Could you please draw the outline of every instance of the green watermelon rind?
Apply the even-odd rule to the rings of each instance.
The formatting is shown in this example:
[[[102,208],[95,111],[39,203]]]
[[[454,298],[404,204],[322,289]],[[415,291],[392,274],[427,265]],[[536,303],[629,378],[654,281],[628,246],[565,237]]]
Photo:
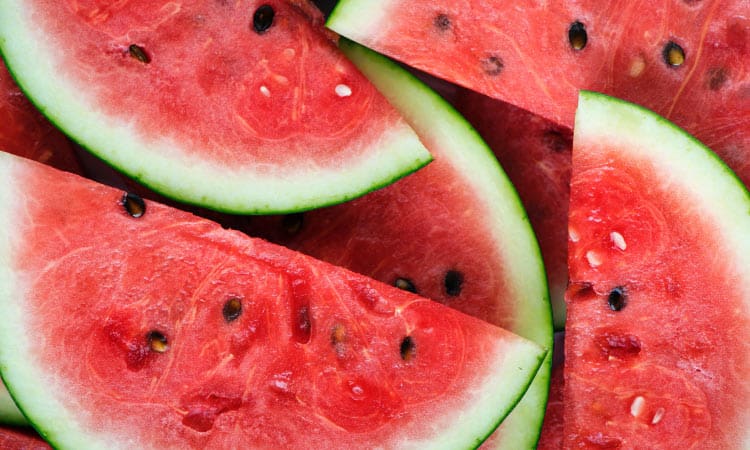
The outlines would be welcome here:
[[[311,171],[309,167],[289,168],[267,175],[251,170],[235,170],[231,167],[180,153],[178,144],[167,137],[152,145],[140,138],[133,125],[98,114],[87,103],[86,94],[59,76],[50,76],[56,73],[55,62],[60,56],[56,48],[41,45],[46,39],[18,0],[3,0],[0,4],[0,52],[14,79],[33,104],[54,124],[68,134],[70,138],[112,167],[168,198],[223,212],[241,214],[267,214],[297,212],[344,202],[390,184],[428,164],[433,159],[414,133],[402,120],[369,144],[372,151],[362,151],[365,157],[348,167]]]
[[[18,426],[28,426],[29,424],[26,418],[18,408],[10,394],[4,386],[0,386],[0,423],[5,425]]]
[[[512,281],[515,297],[526,299],[515,321],[517,325],[510,330],[548,349],[552,349],[553,339],[552,316],[545,271],[539,247],[520,198],[492,152],[477,132],[452,106],[416,77],[386,57],[363,47],[345,38],[340,38],[339,46],[344,52],[401,113],[418,133],[430,133],[438,136],[440,141],[453,144],[445,146],[445,151],[458,173],[465,174],[464,180],[476,194],[477,202],[487,208],[487,221],[494,224],[495,236],[488,236],[498,247],[505,260],[512,262],[503,268],[509,272],[507,279]],[[502,439],[495,443],[497,448],[532,449],[536,447],[543,420],[548,392],[552,352],[547,356],[525,398],[504,421]]]

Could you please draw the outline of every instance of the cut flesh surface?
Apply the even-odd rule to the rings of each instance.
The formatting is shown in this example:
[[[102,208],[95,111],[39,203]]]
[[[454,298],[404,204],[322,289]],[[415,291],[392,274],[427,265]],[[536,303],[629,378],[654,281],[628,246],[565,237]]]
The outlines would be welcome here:
[[[581,94],[574,139],[570,218],[570,278],[565,349],[564,423],[566,448],[620,448],[741,449],[750,447],[750,381],[750,234],[750,196],[735,175],[707,148],[668,121],[640,107],[597,94]]]
[[[396,107],[416,131],[435,158],[429,166],[383,189],[348,203],[293,216],[252,219],[249,231],[322,259],[391,284],[403,287],[521,335],[548,349],[552,348],[552,326],[543,267],[537,244],[518,196],[484,142],[464,119],[446,102],[413,76],[389,60],[347,40],[342,40],[340,47]],[[534,448],[543,418],[549,380],[550,360],[548,356],[523,399],[486,444],[486,448]]]
[[[295,211],[344,201],[382,186],[425,165],[431,157],[402,118],[337,49],[322,28],[320,14],[304,2],[269,1],[227,2],[166,2],[160,7],[142,0],[105,3],[95,1],[3,0],[0,4],[0,47],[9,68],[34,103],[67,134],[111,165],[166,196],[218,210],[248,213]]]
[[[0,243],[0,313],[5,318],[0,325],[0,365],[5,382],[26,415],[45,438],[58,448],[362,448],[374,445],[384,448],[467,448],[477,446],[519,400],[546,353],[530,341],[434,302],[361,276],[153,202],[143,204],[117,190],[7,154],[1,154],[0,174],[7,184],[0,197],[3,237]]]

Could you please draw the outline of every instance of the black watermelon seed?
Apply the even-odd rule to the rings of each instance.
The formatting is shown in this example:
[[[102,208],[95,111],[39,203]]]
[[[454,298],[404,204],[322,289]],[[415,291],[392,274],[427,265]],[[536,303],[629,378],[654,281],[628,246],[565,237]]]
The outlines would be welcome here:
[[[143,63],[147,64],[151,62],[151,58],[150,57],[143,47],[139,46],[135,44],[131,44],[128,49],[130,56],[134,58]]]
[[[164,353],[168,348],[168,344],[166,336],[162,333],[154,330],[148,333],[147,338],[151,350],[158,353]]]
[[[556,129],[547,129],[542,136],[542,142],[545,147],[555,153],[569,152],[572,148],[572,135],[570,132],[566,132]]]
[[[400,289],[414,293],[418,292],[417,291],[416,287],[412,281],[406,278],[398,277],[394,282],[394,286]]]
[[[713,68],[708,71],[708,85],[710,90],[714,91],[718,91],[725,85],[729,78],[728,71],[724,68]]]
[[[490,76],[497,76],[503,71],[504,67],[504,63],[502,59],[498,56],[494,55],[490,55],[480,61],[481,67],[484,73]]]
[[[294,235],[298,233],[301,229],[303,225],[304,221],[304,213],[295,213],[286,215],[282,219],[282,227],[285,232],[290,235]]]
[[[253,16],[253,28],[257,34],[262,34],[268,30],[272,26],[275,14],[273,7],[267,4],[265,4],[257,8]]]
[[[608,304],[611,310],[615,311],[619,311],[623,309],[626,305],[626,295],[624,289],[621,287],[616,287],[609,293],[608,298]]]
[[[449,29],[451,25],[451,20],[446,14],[440,13],[435,17],[434,21],[434,25],[437,29],[441,31],[445,31]]]
[[[454,270],[449,270],[446,274],[444,280],[444,284],[446,293],[450,296],[457,296],[461,294],[462,287],[464,280],[463,274],[461,272]]]
[[[416,350],[416,346],[414,341],[411,336],[405,336],[401,342],[400,347],[400,355],[403,361],[410,361],[415,356]]]
[[[231,322],[237,319],[242,313],[242,307],[241,298],[233,297],[226,301],[222,309],[222,313],[224,318],[227,322]]]
[[[662,54],[663,59],[666,64],[671,67],[678,67],[684,64],[686,57],[684,49],[679,45],[673,41],[669,41],[664,47]]]
[[[568,37],[571,48],[578,51],[584,49],[587,44],[587,33],[584,24],[579,21],[574,21],[570,26],[568,32]]]
[[[136,194],[127,192],[129,193],[124,194],[122,198],[121,203],[126,211],[129,215],[135,218],[139,218],[143,216],[146,211],[146,206],[145,202],[141,197]]]

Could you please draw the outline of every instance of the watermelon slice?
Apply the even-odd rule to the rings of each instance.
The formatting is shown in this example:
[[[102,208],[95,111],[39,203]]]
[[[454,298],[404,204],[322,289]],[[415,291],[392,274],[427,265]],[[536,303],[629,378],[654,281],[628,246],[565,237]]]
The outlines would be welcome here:
[[[182,212],[24,159],[1,154],[0,173],[7,186],[0,195],[3,236],[0,247],[0,313],[5,318],[0,325],[0,366],[4,380],[27,417],[53,446],[65,448],[360,448],[368,447],[465,448],[477,445],[518,401],[546,354],[534,343],[434,302],[352,273]]]
[[[565,448],[676,448],[737,449],[750,447],[750,385],[746,379],[750,369],[750,286],[750,195],[731,171],[703,145],[666,120],[642,108],[598,94],[583,93],[580,100],[574,140],[570,217],[570,277],[565,349]]]
[[[0,50],[21,87],[49,118],[75,140],[118,169],[169,197],[219,210],[245,213],[294,211],[343,201],[387,184],[425,165],[431,158],[411,129],[369,82],[341,55],[322,28],[322,15],[304,1],[207,2],[198,0],[158,3],[140,0],[112,2],[93,1],[1,0],[0,5]]]
[[[296,215],[252,219],[248,231],[316,257],[420,294],[494,324],[507,328],[548,348],[552,348],[552,326],[543,268],[537,244],[517,194],[485,144],[472,128],[446,102],[413,76],[387,59],[343,38],[339,45],[345,53],[397,108],[417,132],[435,159],[429,166],[383,189],[347,203]],[[490,447],[533,448],[537,442],[545,410],[551,360],[550,355],[523,399],[486,445]]]
[[[43,116],[28,100],[17,86],[4,64],[0,63],[0,150],[29,158],[68,171],[80,173],[81,169],[72,146],[65,136],[46,120]]]
[[[498,0],[463,2],[424,0],[342,0],[331,15],[327,25],[342,35],[439,77],[510,103],[572,128],[579,89],[599,91],[644,105],[680,125],[722,156],[746,183],[750,182],[750,23],[747,0],[670,0],[664,1],[636,0],[625,3],[609,0],[502,1]]]

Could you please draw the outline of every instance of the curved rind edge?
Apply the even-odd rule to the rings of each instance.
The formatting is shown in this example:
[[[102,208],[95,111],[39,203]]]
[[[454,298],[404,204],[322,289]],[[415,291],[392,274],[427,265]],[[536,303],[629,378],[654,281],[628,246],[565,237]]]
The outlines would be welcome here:
[[[386,57],[342,37],[338,45],[344,52],[396,107],[419,134],[423,132],[440,133],[443,142],[451,142],[444,147],[451,163],[466,175],[466,180],[484,199],[491,217],[487,220],[496,224],[494,237],[507,261],[513,261],[511,278],[518,296],[524,298],[527,309],[517,322],[518,328],[511,330],[550,350],[533,383],[520,404],[502,424],[506,427],[493,448],[504,449],[532,449],[536,447],[544,416],[550,378],[553,337],[552,315],[545,271],[539,247],[518,194],[492,152],[477,132],[452,106],[416,77]]]
[[[357,164],[349,167],[312,173],[307,169],[264,177],[254,172],[231,172],[229,167],[193,157],[181,156],[171,158],[165,155],[174,154],[177,147],[173,141],[164,139],[149,152],[141,151],[145,144],[139,140],[132,126],[114,122],[91,111],[80,92],[64,88],[60,77],[50,77],[49,73],[55,73],[51,49],[39,46],[42,36],[32,36],[40,31],[26,20],[19,1],[5,0],[0,15],[0,52],[17,84],[37,108],[54,124],[65,131],[72,139],[112,167],[169,198],[223,212],[242,214],[271,214],[297,212],[344,202],[390,184],[428,164],[433,158],[405,122],[400,122],[372,144],[380,151],[370,153]]]

